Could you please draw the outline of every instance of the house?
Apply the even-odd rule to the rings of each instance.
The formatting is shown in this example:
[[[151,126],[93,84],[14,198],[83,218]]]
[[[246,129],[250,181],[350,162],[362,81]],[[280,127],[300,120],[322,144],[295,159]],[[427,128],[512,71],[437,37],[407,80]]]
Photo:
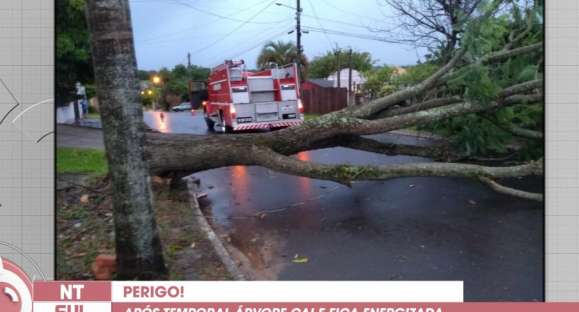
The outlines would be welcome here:
[[[334,86],[334,82],[330,80],[324,79],[308,79],[302,83],[301,86],[302,90],[311,90],[315,88],[333,88]]]
[[[399,76],[407,73],[407,69],[402,67],[397,66],[395,67],[394,68],[394,72],[393,72],[395,76]]]
[[[339,71],[339,80],[340,82],[338,87],[338,72],[334,73],[327,77],[327,80],[333,81],[333,86],[335,87],[348,88],[349,84],[349,74],[350,68],[345,68]],[[351,83],[353,93],[357,93],[361,88],[362,85],[366,82],[366,78],[358,71],[352,68],[352,85]]]

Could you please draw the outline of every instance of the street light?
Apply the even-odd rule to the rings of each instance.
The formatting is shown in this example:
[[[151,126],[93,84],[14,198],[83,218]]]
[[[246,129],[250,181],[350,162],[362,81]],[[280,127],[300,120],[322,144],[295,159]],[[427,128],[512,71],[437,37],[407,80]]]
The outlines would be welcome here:
[[[295,7],[278,2],[274,3],[278,6],[288,8],[296,11],[296,26],[295,28],[296,38],[297,56],[295,60],[298,68],[299,81],[302,82],[301,68],[300,63],[302,59],[303,48],[301,42],[301,37],[302,33],[307,33],[307,31],[302,31],[301,24],[301,15],[303,11],[301,5],[300,0],[296,1],[297,6]],[[293,30],[287,33],[289,34],[293,33]]]
[[[152,78],[153,85],[161,85],[162,81],[161,77],[158,75],[154,75]],[[158,103],[160,100],[160,96],[161,92],[159,89],[158,96],[154,99],[153,104],[153,110],[156,111]]]

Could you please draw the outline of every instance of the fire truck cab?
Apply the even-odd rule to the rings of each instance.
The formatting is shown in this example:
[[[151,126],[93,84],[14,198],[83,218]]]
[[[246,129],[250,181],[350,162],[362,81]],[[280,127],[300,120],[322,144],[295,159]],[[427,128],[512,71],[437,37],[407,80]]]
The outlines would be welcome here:
[[[206,122],[209,129],[221,132],[229,132],[254,129],[270,129],[283,128],[303,123],[303,106],[301,102],[297,66],[293,64],[256,72],[246,71],[244,61],[227,61],[211,70],[208,83],[208,100],[203,102],[203,109]]]

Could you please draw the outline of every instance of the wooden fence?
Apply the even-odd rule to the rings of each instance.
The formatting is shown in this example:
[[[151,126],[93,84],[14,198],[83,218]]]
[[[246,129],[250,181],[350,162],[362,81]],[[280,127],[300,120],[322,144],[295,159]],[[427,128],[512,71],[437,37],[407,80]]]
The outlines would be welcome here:
[[[304,109],[305,113],[318,114],[324,114],[342,109],[347,106],[347,88],[314,88],[307,90],[302,90],[302,101],[304,105]]]

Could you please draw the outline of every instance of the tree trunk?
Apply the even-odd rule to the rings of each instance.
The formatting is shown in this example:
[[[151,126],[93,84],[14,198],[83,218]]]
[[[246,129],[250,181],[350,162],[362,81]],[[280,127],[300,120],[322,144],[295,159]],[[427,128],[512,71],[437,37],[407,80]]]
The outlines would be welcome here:
[[[160,279],[166,277],[166,272],[152,204],[152,193],[150,187],[149,167],[144,157],[144,127],[142,110],[138,97],[138,82],[136,76],[137,69],[133,41],[128,0],[87,0],[87,18],[90,31],[97,92],[100,103],[100,110],[103,126],[105,145],[113,191],[114,218],[116,239],[116,248],[119,279]]]

